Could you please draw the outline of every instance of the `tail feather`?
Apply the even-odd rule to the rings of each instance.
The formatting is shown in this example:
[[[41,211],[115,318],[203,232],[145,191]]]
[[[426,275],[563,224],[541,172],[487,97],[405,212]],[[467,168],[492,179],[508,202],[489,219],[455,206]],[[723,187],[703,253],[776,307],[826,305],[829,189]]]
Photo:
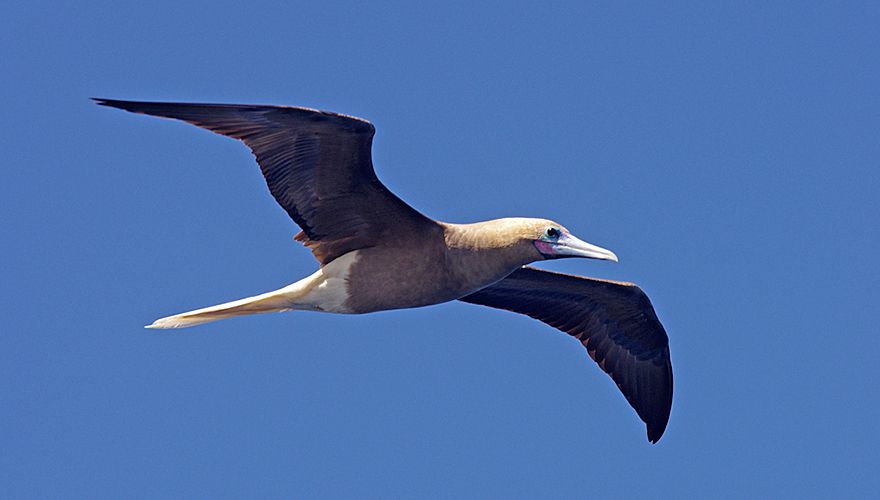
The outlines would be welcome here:
[[[283,293],[285,289],[276,291],[187,312],[158,319],[144,328],[158,329],[185,328],[232,317],[244,315],[286,311],[291,309],[290,299]]]

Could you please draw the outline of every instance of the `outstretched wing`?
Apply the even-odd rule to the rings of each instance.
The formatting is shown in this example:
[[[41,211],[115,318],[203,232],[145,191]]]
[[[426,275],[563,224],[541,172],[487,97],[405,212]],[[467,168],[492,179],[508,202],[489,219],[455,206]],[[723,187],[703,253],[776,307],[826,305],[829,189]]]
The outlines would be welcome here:
[[[499,282],[460,299],[466,302],[512,311],[530,316],[577,338],[586,348],[591,358],[612,378],[641,419],[646,423],[648,439],[653,443],[660,439],[667,425],[672,403],[673,379],[667,335],[646,295],[636,285],[588,278],[545,271],[524,266]]]
[[[94,99],[99,104],[144,114],[181,120],[226,136],[243,141],[255,155],[272,195],[303,231],[295,238],[309,247],[322,265],[352,250],[374,246],[375,242],[392,231],[415,230],[435,224],[392,193],[376,178],[371,159],[371,144],[375,129],[368,121],[353,117],[306,108],[257,105],[238,105],[140,102],[105,99]]]

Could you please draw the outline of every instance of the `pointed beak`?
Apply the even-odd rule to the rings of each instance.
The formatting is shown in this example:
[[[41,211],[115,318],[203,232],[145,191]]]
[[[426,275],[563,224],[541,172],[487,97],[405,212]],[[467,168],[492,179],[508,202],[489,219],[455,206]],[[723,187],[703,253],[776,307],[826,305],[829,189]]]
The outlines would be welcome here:
[[[564,233],[559,239],[554,248],[555,256],[562,257],[579,257],[613,261],[618,263],[618,257],[611,251],[581,240],[568,233]]]

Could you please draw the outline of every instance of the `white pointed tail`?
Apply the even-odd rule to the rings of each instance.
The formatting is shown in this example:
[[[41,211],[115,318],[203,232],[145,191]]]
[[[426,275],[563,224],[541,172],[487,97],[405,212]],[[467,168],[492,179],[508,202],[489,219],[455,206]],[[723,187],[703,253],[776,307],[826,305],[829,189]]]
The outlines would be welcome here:
[[[247,298],[158,319],[146,328],[165,329],[190,327],[236,316],[286,311],[294,309],[341,313],[352,313],[345,304],[348,297],[346,281],[350,267],[357,260],[358,251],[352,251],[336,259],[310,276],[278,290]]]
[[[276,291],[200,309],[158,319],[144,328],[164,329],[189,327],[241,315],[288,311],[291,307],[290,298],[283,293],[286,289]]]

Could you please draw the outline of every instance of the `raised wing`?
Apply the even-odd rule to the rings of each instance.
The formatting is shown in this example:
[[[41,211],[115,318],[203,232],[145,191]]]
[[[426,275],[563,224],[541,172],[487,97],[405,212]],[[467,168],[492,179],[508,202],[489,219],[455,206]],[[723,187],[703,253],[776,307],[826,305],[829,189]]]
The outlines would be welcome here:
[[[528,267],[523,267],[497,283],[460,299],[466,302],[507,310],[527,315],[577,338],[586,348],[591,358],[612,378],[641,419],[646,423],[648,439],[653,443],[659,440],[666,428],[672,404],[673,379],[667,335],[646,295],[636,285],[581,277],[550,272]]]
[[[433,221],[419,213],[388,190],[377,178],[371,162],[371,144],[375,129],[368,121],[353,117],[306,108],[273,106],[142,102],[95,99],[98,104],[144,114],[181,120],[226,136],[243,141],[255,155],[272,195],[302,230],[295,238],[308,246],[322,265],[350,251],[375,245],[376,241],[395,232],[416,230],[433,225]]]

